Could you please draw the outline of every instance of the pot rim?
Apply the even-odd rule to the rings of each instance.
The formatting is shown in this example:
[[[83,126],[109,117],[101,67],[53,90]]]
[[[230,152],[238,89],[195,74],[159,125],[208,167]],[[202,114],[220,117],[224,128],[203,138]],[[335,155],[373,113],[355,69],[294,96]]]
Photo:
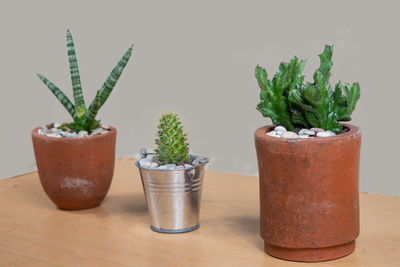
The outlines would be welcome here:
[[[111,126],[108,127],[110,127],[109,131],[103,134],[98,135],[94,135],[85,137],[75,137],[71,138],[59,137],[53,137],[45,135],[42,135],[38,133],[38,129],[42,127],[40,126],[35,128],[31,131],[31,133],[32,137],[50,140],[54,141],[56,140],[64,142],[68,140],[68,142],[81,141],[85,139],[91,140],[96,138],[100,138],[116,132],[116,128]]]
[[[143,157],[141,158],[135,162],[135,165],[140,169],[150,170],[155,171],[176,171],[187,170],[191,170],[196,168],[196,165],[193,166],[193,163],[192,166],[193,167],[182,168],[176,169],[178,168],[172,169],[167,169],[151,168],[143,167],[139,165],[139,161],[144,158]],[[205,157],[197,156],[199,155],[189,154],[192,159],[193,159],[192,162],[198,158],[200,157],[198,164],[201,164],[206,165],[208,162],[209,164],[209,159]],[[154,153],[146,153],[149,154],[156,154]]]
[[[339,123],[343,126],[349,129],[349,130],[344,133],[333,136],[328,137],[312,138],[277,138],[273,136],[270,136],[265,133],[267,133],[273,130],[274,127],[277,127],[274,125],[269,125],[262,127],[258,128],[255,133],[255,135],[259,138],[265,138],[270,141],[274,140],[276,142],[286,143],[309,142],[320,143],[324,142],[337,141],[342,139],[347,136],[351,136],[361,134],[361,132],[360,128],[354,125],[345,123]]]

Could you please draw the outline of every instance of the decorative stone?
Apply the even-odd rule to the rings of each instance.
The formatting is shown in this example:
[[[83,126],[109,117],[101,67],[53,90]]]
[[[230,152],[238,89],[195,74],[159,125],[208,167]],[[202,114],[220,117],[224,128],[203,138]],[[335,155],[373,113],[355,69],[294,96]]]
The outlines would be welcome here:
[[[294,139],[298,138],[298,135],[296,133],[289,131],[288,132],[284,132],[282,135],[282,138]]]
[[[145,161],[143,161],[142,165],[141,163],[141,166],[146,168],[150,168],[150,167],[152,163],[152,162],[149,161],[145,159]]]
[[[324,132],[325,130],[321,128],[311,128],[310,130],[315,132],[316,133],[320,132]]]
[[[278,131],[282,132],[282,133],[287,131],[285,127],[281,126],[276,126],[274,129],[274,131]]]
[[[49,137],[52,137],[61,138],[62,136],[56,133],[51,133],[46,135]]]
[[[189,164],[184,164],[184,168],[193,168],[193,165]]]
[[[317,132],[317,137],[328,137],[332,136],[331,133],[330,133],[326,131],[322,132]]]
[[[166,165],[167,169],[175,169],[177,165],[175,164],[166,164],[165,167]]]
[[[109,130],[110,128],[110,126],[103,124],[102,123],[101,127],[106,130]]]
[[[146,160],[150,161],[151,163],[153,161],[154,155],[155,154],[149,154],[146,156]]]
[[[168,169],[167,165],[163,165],[159,166],[158,170],[159,169]]]
[[[184,168],[184,165],[180,165],[176,166],[176,169],[180,169]]]
[[[271,136],[276,136],[277,134],[277,132],[275,131],[271,131],[267,133],[266,134],[266,135]]]
[[[57,128],[61,126],[62,124],[58,122],[54,122],[56,123],[53,123],[53,127]]]
[[[301,129],[298,134],[301,135],[315,135],[315,131],[314,131],[307,129]]]
[[[299,133],[301,129],[301,128],[296,127],[293,131],[294,132],[297,134],[299,134]]]
[[[281,136],[284,132],[278,130],[277,132],[276,130],[276,135]]]
[[[157,168],[158,167],[158,163],[154,162],[151,162],[150,166],[148,167],[151,168]]]
[[[301,138],[309,138],[309,135],[303,134],[299,134],[298,137]]]
[[[138,161],[140,162],[138,162],[141,167],[143,167],[144,162],[146,162],[146,160],[147,159],[143,158]]]
[[[88,136],[88,132],[84,130],[83,130],[79,131],[77,138],[78,137],[87,137]]]
[[[335,136],[336,135],[333,131],[329,130],[325,131],[328,132],[332,135],[330,136]]]

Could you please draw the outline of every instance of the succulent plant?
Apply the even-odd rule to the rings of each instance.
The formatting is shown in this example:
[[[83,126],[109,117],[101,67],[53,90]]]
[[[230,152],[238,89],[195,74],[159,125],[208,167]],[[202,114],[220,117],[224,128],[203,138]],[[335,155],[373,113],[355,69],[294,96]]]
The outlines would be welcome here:
[[[333,45],[326,45],[323,53],[319,55],[320,61],[320,66],[315,72],[313,76],[314,81],[305,83],[302,73],[305,64],[305,60],[299,60],[295,56],[289,63],[281,62],[279,69],[272,80],[268,80],[268,78],[266,70],[257,65],[255,72],[256,78],[261,89],[260,98],[260,102],[257,107],[264,117],[270,117],[272,121],[275,125],[281,125],[291,131],[296,127],[317,127],[332,131],[336,133],[342,131],[342,126],[338,121],[349,121],[352,113],[360,96],[360,87],[357,82],[350,84],[338,82],[333,89],[328,80],[331,76]]]
[[[170,113],[166,113],[161,116],[159,123],[157,136],[159,137],[155,141],[156,145],[159,146],[155,149],[156,155],[156,159],[160,165],[169,164],[176,164],[178,165],[190,162],[189,151],[189,146],[187,142],[187,134],[183,132],[183,127],[179,118],[177,114]]]
[[[75,106],[61,90],[41,74],[37,74],[38,76],[43,82],[63,105],[72,117],[75,122],[71,123],[63,124],[60,128],[68,127],[72,130],[77,132],[81,130],[85,130],[89,132],[98,126],[99,122],[96,118],[96,116],[99,110],[106,101],[115,86],[125,67],[132,53],[133,45],[128,49],[109,75],[101,88],[97,92],[95,97],[87,109],[82,92],[82,90],[79,71],[72,36],[69,30],[67,30],[66,38],[67,40],[67,49],[74,100]]]

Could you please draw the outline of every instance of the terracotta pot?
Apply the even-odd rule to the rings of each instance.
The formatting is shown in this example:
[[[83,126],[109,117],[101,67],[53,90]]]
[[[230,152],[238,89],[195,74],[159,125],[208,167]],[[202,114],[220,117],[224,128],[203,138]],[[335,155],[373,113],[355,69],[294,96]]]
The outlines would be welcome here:
[[[272,125],[255,130],[255,144],[257,152],[260,182],[260,220],[261,236],[264,240],[264,248],[265,252],[275,257],[288,260],[309,262],[324,261],[339,258],[351,253],[355,247],[355,240],[359,234],[359,192],[358,187],[361,134],[360,129],[354,126],[343,124],[349,131],[333,137],[300,139],[285,139],[269,136],[265,133],[274,129]]]
[[[115,156],[116,129],[111,127],[110,131],[104,134],[80,138],[59,138],[40,135],[37,132],[39,128],[32,130],[32,138],[36,162],[41,183],[45,192],[58,208],[63,209],[74,210],[91,208],[99,205],[105,197],[109,189],[113,176]]]

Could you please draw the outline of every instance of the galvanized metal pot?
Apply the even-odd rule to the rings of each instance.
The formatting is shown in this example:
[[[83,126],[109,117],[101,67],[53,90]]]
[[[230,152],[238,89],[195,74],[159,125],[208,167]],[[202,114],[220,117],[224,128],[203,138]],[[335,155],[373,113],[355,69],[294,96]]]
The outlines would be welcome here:
[[[190,156],[194,163],[194,167],[178,169],[154,169],[142,167],[136,161],[136,165],[139,169],[146,199],[151,220],[151,229],[157,232],[166,233],[182,233],[192,231],[199,228],[199,218],[203,179],[204,177],[204,166],[208,163],[208,159],[193,155]],[[146,157],[146,155],[151,153],[142,152],[142,157]]]

